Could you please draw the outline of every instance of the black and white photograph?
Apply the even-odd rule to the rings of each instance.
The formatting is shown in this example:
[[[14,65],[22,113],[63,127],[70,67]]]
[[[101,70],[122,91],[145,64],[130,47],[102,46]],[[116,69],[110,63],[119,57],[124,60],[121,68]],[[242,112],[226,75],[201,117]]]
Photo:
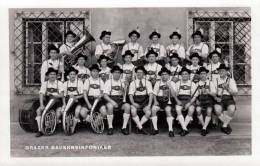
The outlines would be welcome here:
[[[252,154],[251,137],[251,85],[251,7],[142,7],[138,8],[9,8],[10,90],[10,157],[102,157],[121,156],[125,157],[156,156],[247,156]]]

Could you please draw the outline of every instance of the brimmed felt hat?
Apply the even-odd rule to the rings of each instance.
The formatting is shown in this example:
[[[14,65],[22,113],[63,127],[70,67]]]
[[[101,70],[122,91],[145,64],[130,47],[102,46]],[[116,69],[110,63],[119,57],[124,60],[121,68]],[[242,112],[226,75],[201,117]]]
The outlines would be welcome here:
[[[197,74],[201,74],[199,73],[204,72],[208,73],[210,71],[208,70],[204,67],[200,67],[198,71],[197,70]]]
[[[143,67],[145,66],[137,66],[135,69],[136,74],[138,70],[141,70],[145,73],[143,74],[147,74],[147,72],[145,68]]]
[[[97,60],[99,64],[101,61],[101,60],[106,59],[107,61],[112,60],[110,58],[104,55],[100,55],[99,59]]]
[[[65,39],[68,35],[72,35],[75,39],[76,35],[76,34],[70,30],[66,32],[65,37]]]
[[[174,53],[176,52],[172,53],[170,57],[169,56],[170,59],[175,58],[179,59],[177,60],[181,60],[181,59],[178,54],[179,53]]]
[[[215,50],[213,51],[210,53],[209,53],[208,57],[211,59],[213,55],[215,55],[216,54],[220,59],[222,55],[221,54],[221,53],[216,50]]]
[[[179,71],[179,75],[180,75],[184,72],[188,72],[190,75],[191,71],[192,70],[190,70],[185,67],[181,67],[183,68]]]
[[[147,53],[146,56],[147,59],[149,56],[149,55],[153,54],[157,57],[158,57],[158,53],[154,51],[155,50],[151,48]]]
[[[90,71],[94,70],[98,70],[100,73],[101,70],[98,65],[99,64],[93,64],[89,69]]]
[[[128,56],[134,57],[134,54],[130,51],[132,50],[129,50],[125,51],[125,53],[121,56],[124,58],[126,57],[124,56],[130,55]]]
[[[140,33],[136,30],[132,30],[128,35],[129,38],[134,34],[138,35],[137,36],[137,38],[140,38]]]
[[[109,35],[110,37],[111,33],[112,32],[105,30],[103,31],[102,31],[100,36],[100,40],[102,40],[102,39],[105,35]]]
[[[224,69],[227,70],[231,69],[224,64],[220,64],[219,68],[216,69],[219,70]]]
[[[167,67],[162,67],[158,74],[160,77],[162,74],[163,73],[171,74],[171,71],[166,68]]]
[[[192,58],[196,57],[200,60],[198,61],[201,61],[201,56],[197,53],[192,53],[189,58],[192,59]]]
[[[201,37],[202,39],[203,37],[203,35],[201,31],[198,30],[196,31],[192,34],[192,38],[193,38],[197,35]]]
[[[161,36],[161,34],[156,31],[153,31],[149,36],[150,41],[153,37],[153,36],[157,36],[159,39]]]
[[[113,72],[118,71],[121,73],[123,73],[123,70],[117,65],[116,65],[111,69],[111,73],[115,73]]]
[[[174,37],[172,36],[177,36],[180,40],[181,38],[181,34],[175,31],[168,37],[171,39]]]
[[[45,74],[47,77],[50,73],[55,72],[57,74],[58,74],[58,70],[55,69],[51,67],[49,68],[48,68],[47,72]]]
[[[79,71],[73,67],[72,66],[70,67],[69,68],[66,72],[66,75],[69,75],[70,72],[75,72],[77,75]]]
[[[48,46],[48,54],[51,50],[55,50],[58,54],[60,51],[55,45],[52,44]]]
[[[78,61],[78,59],[82,57],[87,61],[88,57],[87,56],[82,54],[83,53],[79,53],[76,58],[75,60]]]

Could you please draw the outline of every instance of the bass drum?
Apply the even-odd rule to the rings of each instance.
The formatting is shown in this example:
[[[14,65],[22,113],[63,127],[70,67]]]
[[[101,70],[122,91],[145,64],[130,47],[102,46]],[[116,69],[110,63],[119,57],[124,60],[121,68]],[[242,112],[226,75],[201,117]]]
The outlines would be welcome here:
[[[40,104],[38,99],[33,99],[31,100],[27,100],[23,106],[22,109],[19,110],[19,123],[22,129],[26,131],[27,132],[37,132],[38,130],[37,121],[35,119],[36,115],[36,111]]]

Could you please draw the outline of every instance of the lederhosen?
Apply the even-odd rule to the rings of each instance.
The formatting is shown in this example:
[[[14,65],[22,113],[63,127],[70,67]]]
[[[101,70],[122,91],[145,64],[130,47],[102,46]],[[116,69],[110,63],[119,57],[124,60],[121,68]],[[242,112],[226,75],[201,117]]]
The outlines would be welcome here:
[[[235,101],[233,97],[233,95],[224,95],[220,96],[218,93],[218,89],[221,88],[223,91],[223,84],[218,84],[218,79],[216,80],[217,84],[217,97],[220,97],[221,98],[221,102],[219,102],[215,101],[215,104],[220,105],[222,106],[223,110],[224,111],[228,109],[226,108],[230,105],[236,105]],[[227,79],[229,79],[228,77]]]
[[[47,95],[48,91],[50,93],[59,93],[58,80],[56,80],[57,82],[57,87],[55,88],[48,88],[48,82],[50,81],[47,81],[46,86],[46,91],[45,96],[43,100],[45,107],[52,98],[52,97],[51,95]],[[54,109],[55,109],[62,106],[62,99],[60,98],[56,99],[58,98],[55,98],[55,104],[51,107]]]
[[[195,83],[199,82],[200,78],[200,77],[197,73],[197,72],[199,69],[200,68],[191,70],[191,74],[194,74],[192,81]]]
[[[122,65],[123,75],[124,73],[126,78],[125,79],[129,81],[129,84],[131,82],[133,75],[133,71],[132,70],[128,70],[124,69],[124,64]]]
[[[83,81],[84,80],[89,78],[91,76],[87,74],[86,70],[85,69],[85,73],[78,74],[77,77]]]
[[[179,67],[178,69],[178,65],[173,73],[172,71],[170,75],[170,76],[175,77],[176,77],[176,74],[179,79],[178,71]],[[170,72],[172,67],[173,66],[170,66]]]
[[[203,108],[213,107],[213,97],[209,94],[203,94],[201,93],[203,88],[210,90],[210,81],[208,86],[207,83],[203,85],[198,85],[199,87],[200,93],[198,97],[199,98],[197,98],[200,103],[199,106]]]
[[[172,104],[167,103],[169,102],[169,95],[163,96],[158,96],[160,90],[164,91],[168,91],[168,93],[170,93],[170,89],[165,85],[162,85],[161,87],[161,82],[162,82],[160,79],[159,89],[158,94],[157,92],[156,98],[159,104],[159,106],[161,109],[165,109],[166,106],[171,106],[175,105],[175,99],[172,97],[170,97],[171,102]]]
[[[119,108],[121,108],[124,103],[123,102],[123,95],[112,95],[112,90],[119,91],[123,91],[123,88],[122,83],[120,80],[121,85],[119,86],[113,86],[112,83],[112,78],[111,80],[111,90],[109,96],[111,99],[117,103]]]
[[[191,92],[192,80],[190,86],[185,85],[181,85],[182,80],[181,82],[180,80],[180,86],[178,92],[178,96],[177,96],[180,101],[182,102],[182,106],[183,106],[190,102],[191,100],[191,96],[192,96]],[[188,95],[181,95],[183,94],[180,95],[179,93],[181,89],[186,90],[190,90],[190,94]]]
[[[68,92],[75,92],[76,90],[77,93],[78,94],[74,96],[79,96],[80,95],[78,89],[78,78],[77,80],[77,86],[75,87],[69,87],[68,84],[69,81],[67,81],[67,92],[66,96],[65,100],[66,98],[66,103],[67,103],[70,97],[69,98]],[[84,105],[85,103],[85,101],[83,97],[81,97],[80,99],[79,97],[77,104]]]
[[[135,102],[140,105],[141,108],[144,108],[149,102],[149,95],[147,94],[146,83],[146,79],[145,82],[145,86],[143,87],[137,87],[135,80],[134,82],[136,89],[136,91],[141,91],[140,92],[146,91],[146,94],[144,95],[136,95],[136,92],[135,92],[133,96],[134,102]]]
[[[101,81],[99,77],[99,85],[95,84],[90,84],[90,80],[88,80],[89,82],[89,89],[91,88],[94,89],[99,89],[101,93]],[[89,90],[88,90],[87,94],[89,102],[91,103],[89,104],[93,104],[96,98],[95,96],[89,96]],[[96,107],[96,109],[98,109],[102,106],[104,101],[103,100],[102,98],[101,98],[98,103]]]

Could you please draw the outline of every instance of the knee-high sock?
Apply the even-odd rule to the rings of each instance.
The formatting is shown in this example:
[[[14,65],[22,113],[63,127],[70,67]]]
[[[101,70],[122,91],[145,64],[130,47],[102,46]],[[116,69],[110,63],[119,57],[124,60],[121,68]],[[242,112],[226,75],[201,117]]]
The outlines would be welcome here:
[[[197,117],[202,126],[204,126],[204,122],[202,114],[198,116]]]
[[[186,127],[187,127],[191,120],[192,122],[193,118],[191,116],[187,115],[185,118],[185,123],[184,123]]]
[[[123,124],[122,129],[126,128],[130,115],[131,114],[124,113],[123,116]]]
[[[183,115],[178,115],[178,120],[183,130],[187,130],[187,128],[186,128]]]
[[[142,125],[149,119],[144,115],[142,118],[140,124],[141,122],[141,126]]]
[[[224,119],[223,127],[227,127],[227,126],[233,118],[227,115],[226,116],[225,114]]]
[[[210,116],[206,116],[205,118],[205,122],[203,126],[203,129],[205,129],[205,131],[211,119],[211,117]]]
[[[224,114],[222,113],[217,117],[224,123]]]
[[[166,118],[168,125],[168,127],[169,131],[173,131],[173,126],[172,128],[173,123],[173,119],[175,118],[171,117],[168,117]]]
[[[35,120],[37,121],[38,129],[38,131],[41,131],[41,116],[36,116]]]
[[[151,117],[151,118],[153,125],[154,129],[157,130],[158,130],[157,124],[158,118],[157,116],[155,116]]]
[[[139,116],[136,116],[132,118],[135,122],[138,128],[141,129],[142,129],[142,126],[140,122]]]
[[[112,121],[113,123],[113,115],[107,115],[108,125],[109,128],[113,128]]]

